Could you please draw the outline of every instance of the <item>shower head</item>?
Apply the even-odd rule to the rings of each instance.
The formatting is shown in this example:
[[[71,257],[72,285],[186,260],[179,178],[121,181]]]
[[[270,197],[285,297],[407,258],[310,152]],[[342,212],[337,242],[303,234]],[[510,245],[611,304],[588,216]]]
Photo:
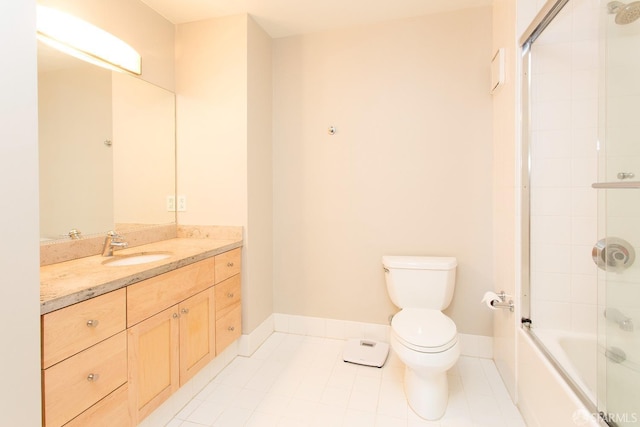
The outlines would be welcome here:
[[[615,21],[617,24],[624,25],[629,24],[635,21],[640,18],[640,1],[634,1],[628,4],[625,4],[619,1],[612,1],[607,4],[608,13],[615,14]]]

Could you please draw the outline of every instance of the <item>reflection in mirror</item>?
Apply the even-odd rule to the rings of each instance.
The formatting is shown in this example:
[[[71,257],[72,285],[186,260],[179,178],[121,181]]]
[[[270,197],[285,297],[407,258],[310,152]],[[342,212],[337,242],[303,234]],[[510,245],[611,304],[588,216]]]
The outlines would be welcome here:
[[[175,223],[175,211],[167,210],[167,196],[175,196],[175,94],[130,75],[109,71],[70,57],[39,42],[38,56],[40,180],[40,223],[42,240],[69,239],[69,231],[76,228],[85,236],[105,233],[109,230],[129,231],[151,225]]]

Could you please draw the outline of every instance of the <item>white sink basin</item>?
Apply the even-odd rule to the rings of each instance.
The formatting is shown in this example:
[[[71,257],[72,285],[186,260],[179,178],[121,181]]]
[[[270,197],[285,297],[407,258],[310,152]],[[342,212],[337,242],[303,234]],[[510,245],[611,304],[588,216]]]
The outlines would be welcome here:
[[[101,263],[108,266],[128,266],[149,263],[161,260],[169,257],[173,254],[169,252],[142,252],[126,255],[114,255]]]

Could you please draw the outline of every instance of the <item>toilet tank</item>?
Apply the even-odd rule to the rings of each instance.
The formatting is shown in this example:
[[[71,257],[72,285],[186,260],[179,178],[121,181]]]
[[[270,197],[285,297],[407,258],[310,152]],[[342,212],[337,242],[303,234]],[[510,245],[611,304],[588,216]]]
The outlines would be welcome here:
[[[442,310],[449,306],[454,292],[457,261],[455,257],[429,257],[407,256],[383,256],[382,259],[388,293],[393,303],[400,308],[422,308]]]

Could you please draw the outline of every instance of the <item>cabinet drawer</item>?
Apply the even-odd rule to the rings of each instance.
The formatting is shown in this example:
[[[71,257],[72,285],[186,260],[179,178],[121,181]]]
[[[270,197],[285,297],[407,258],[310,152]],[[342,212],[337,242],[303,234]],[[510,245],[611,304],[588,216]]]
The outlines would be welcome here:
[[[224,314],[222,311],[226,308],[240,302],[241,298],[241,275],[237,274],[215,286],[215,297],[216,319]]]
[[[137,283],[127,288],[127,326],[132,326],[144,320],[213,285],[214,281],[214,258],[210,258]]]
[[[232,250],[215,256],[215,283],[219,283],[241,272],[241,248],[237,248]]]
[[[216,320],[216,354],[220,354],[224,349],[236,339],[240,337],[242,331],[241,326],[241,304],[239,303],[234,306],[231,306],[224,310],[224,315]]]
[[[132,427],[132,421],[129,410],[128,393],[128,386],[125,384],[101,400],[68,423],[63,427],[85,427],[89,426],[94,427]]]
[[[44,406],[44,419],[47,427],[57,427],[64,424],[84,411],[122,385],[127,382],[127,351],[126,332],[124,331],[45,370],[43,374]]]
[[[126,325],[126,289],[120,289],[70,306],[47,314],[42,316],[42,367],[46,368],[67,358],[125,329]]]

